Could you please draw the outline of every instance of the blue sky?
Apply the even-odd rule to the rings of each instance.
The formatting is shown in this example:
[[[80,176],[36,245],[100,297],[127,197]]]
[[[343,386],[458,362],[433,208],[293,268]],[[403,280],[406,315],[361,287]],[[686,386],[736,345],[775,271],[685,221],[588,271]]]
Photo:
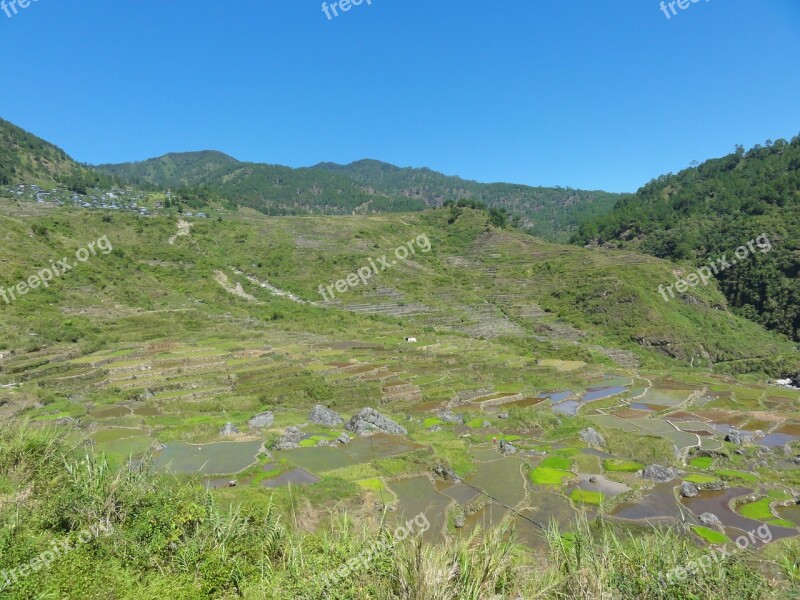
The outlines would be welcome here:
[[[37,0],[10,18],[0,11],[0,43],[4,49],[0,74],[0,116],[59,145],[79,161],[95,163],[139,160],[173,151],[218,149],[244,160],[303,166],[323,161],[347,162],[369,156],[403,166],[423,166],[472,179],[630,191],[661,174],[745,146],[800,133],[800,4],[795,0],[701,0],[667,20],[657,0],[503,0],[373,0],[328,21],[318,0],[69,0]]]

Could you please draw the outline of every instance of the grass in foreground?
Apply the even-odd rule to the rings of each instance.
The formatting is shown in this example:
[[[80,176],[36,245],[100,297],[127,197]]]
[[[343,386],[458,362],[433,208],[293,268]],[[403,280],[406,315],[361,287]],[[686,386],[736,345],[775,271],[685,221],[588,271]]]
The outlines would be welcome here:
[[[74,549],[32,576],[24,577],[1,593],[5,599],[62,598],[145,600],[166,597],[192,600],[245,598],[270,599],[482,600],[486,598],[525,598],[551,600],[574,598],[635,598],[647,600],[775,599],[789,597],[797,588],[796,553],[781,549],[776,559],[785,577],[779,581],[767,579],[756,561],[735,555],[684,581],[665,584],[665,574],[703,556],[703,550],[672,529],[626,531],[601,521],[592,526],[582,520],[566,535],[554,526],[546,531],[547,551],[537,559],[516,544],[508,525],[434,546],[412,539],[395,542],[391,536],[394,524],[387,520],[382,531],[356,524],[346,513],[334,510],[313,529],[298,529],[298,512],[307,501],[302,490],[253,493],[245,505],[225,504],[226,491],[210,494],[199,486],[147,471],[114,471],[101,459],[94,459],[62,435],[39,429],[0,428],[0,525],[0,570],[17,569],[57,543],[71,541]],[[101,521],[109,524],[112,534],[78,544],[78,533]],[[345,576],[326,585],[322,575],[336,571],[348,563],[354,568]],[[367,548],[375,548],[365,565],[352,561]]]

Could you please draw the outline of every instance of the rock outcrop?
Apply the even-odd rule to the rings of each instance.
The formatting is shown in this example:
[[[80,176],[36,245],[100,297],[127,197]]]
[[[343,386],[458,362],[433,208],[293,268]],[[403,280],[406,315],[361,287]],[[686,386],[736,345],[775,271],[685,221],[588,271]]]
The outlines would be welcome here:
[[[334,411],[322,405],[317,405],[312,408],[308,418],[309,422],[319,425],[331,427],[341,426],[345,420]]]
[[[222,428],[219,433],[222,436],[231,436],[239,433],[238,428],[234,426],[231,422],[227,422]]]
[[[291,426],[286,429],[284,434],[275,445],[275,450],[286,450],[298,448],[303,436],[302,432],[297,427]]]
[[[377,431],[397,435],[407,435],[407,430],[392,420],[386,417],[373,408],[366,407],[357,412],[345,426],[345,429],[360,435],[372,433]]]
[[[648,465],[643,471],[641,476],[645,479],[662,483],[670,481],[674,479],[678,476],[678,471],[671,467],[667,467],[657,464]]]
[[[248,420],[248,427],[255,429],[262,429],[267,427],[271,427],[274,423],[275,418],[273,412],[268,411],[257,414]]]
[[[589,427],[579,433],[581,440],[587,444],[591,447],[596,448],[600,448],[604,447],[606,442],[604,438],[601,434],[591,427]]]

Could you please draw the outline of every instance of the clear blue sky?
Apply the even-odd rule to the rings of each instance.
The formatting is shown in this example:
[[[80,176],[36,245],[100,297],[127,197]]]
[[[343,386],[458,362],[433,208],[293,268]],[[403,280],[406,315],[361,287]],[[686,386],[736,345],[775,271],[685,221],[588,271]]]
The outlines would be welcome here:
[[[800,133],[800,3],[796,0],[702,0],[668,20],[659,8],[659,0],[373,0],[328,21],[318,0],[39,0],[10,18],[0,11],[0,116],[59,145],[79,161],[94,163],[139,160],[173,151],[220,149],[240,159],[304,167],[322,161],[348,162],[368,156],[403,166],[423,166],[477,180],[631,191],[656,176],[732,150],[737,142],[746,146]]]

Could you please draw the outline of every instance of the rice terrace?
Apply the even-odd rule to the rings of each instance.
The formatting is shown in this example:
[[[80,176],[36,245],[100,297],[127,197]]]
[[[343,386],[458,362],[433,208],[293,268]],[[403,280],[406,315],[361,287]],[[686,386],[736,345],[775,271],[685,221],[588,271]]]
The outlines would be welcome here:
[[[595,82],[577,91],[567,74],[597,65],[588,15],[577,17],[579,55],[536,66],[549,91],[569,89],[557,103],[519,79],[530,53],[575,33],[560,8],[481,7],[471,16],[411,2],[443,31],[445,47],[469,36],[486,42],[482,59],[468,60],[428,41],[427,25],[383,1],[351,14],[347,0],[325,6],[280,8],[293,18],[264,25],[267,7],[242,6],[213,22],[179,0],[146,24],[124,7],[95,8],[87,18],[98,27],[101,11],[153,40],[165,64],[151,64],[115,47],[108,51],[131,66],[125,83],[100,57],[120,113],[103,113],[82,90],[74,120],[55,98],[25,109],[9,79],[1,109],[42,136],[0,120],[0,598],[538,600],[800,599],[800,139],[777,99],[771,109],[736,103],[712,146],[691,138],[698,123],[675,123],[687,140],[670,142],[653,115],[647,128]],[[800,13],[735,1],[664,19],[658,7],[607,7],[619,19],[613,44],[641,66],[656,50],[641,55],[630,31],[646,30],[658,49],[681,41],[698,52],[726,44],[727,28],[708,41],[702,34],[724,20],[736,35],[762,37],[758,18],[800,26]],[[368,159],[340,163],[311,161],[319,150],[337,157],[364,151],[472,170],[489,182],[506,173],[528,181],[570,177],[587,189],[481,182]],[[304,55],[313,48],[345,49],[348,36],[371,48],[411,93],[401,101],[386,92],[388,74],[361,55],[334,77]],[[90,30],[62,7],[43,3],[1,24],[12,42],[29,47],[33,27],[55,32],[59,17],[81,37]],[[609,139],[572,122],[597,112],[660,143],[625,149],[626,167],[605,150]],[[303,110],[311,97],[351,99],[350,86],[364,91],[363,111],[345,127]],[[57,53],[51,66],[20,58],[60,98],[66,72],[86,74]],[[254,163],[217,151],[176,152],[130,162],[157,147],[228,144]],[[146,82],[166,81],[167,73],[193,100],[145,95]],[[449,97],[449,69],[494,81]],[[786,136],[732,149],[726,133],[750,140],[748,123]],[[461,125],[447,140],[482,139],[476,158],[437,136],[451,118]],[[220,56],[174,23],[221,33]],[[695,98],[689,72],[664,72],[677,96]],[[528,110],[518,110],[517,85],[550,123],[530,124]],[[650,71],[626,69],[626,93],[638,94],[638,77],[660,86]],[[763,81],[791,98],[799,83],[769,73]],[[172,53],[178,46],[206,58],[192,70]],[[723,80],[758,68],[717,61]],[[271,105],[257,112],[238,90],[251,90]],[[271,49],[243,61],[228,47],[252,50],[263,43]],[[489,151],[494,138],[517,154],[506,161]],[[430,123],[412,90],[430,93]],[[408,29],[420,32],[424,56],[405,39]],[[434,78],[424,67],[429,59],[449,66]],[[213,101],[232,112],[205,118]],[[537,38],[519,37],[535,16]],[[389,48],[397,39],[408,56],[401,61]],[[576,142],[549,139],[551,125]],[[115,129],[113,145],[97,128]],[[65,49],[74,62],[87,50]],[[65,142],[71,155],[43,137]],[[210,90],[198,73],[215,78]]]

